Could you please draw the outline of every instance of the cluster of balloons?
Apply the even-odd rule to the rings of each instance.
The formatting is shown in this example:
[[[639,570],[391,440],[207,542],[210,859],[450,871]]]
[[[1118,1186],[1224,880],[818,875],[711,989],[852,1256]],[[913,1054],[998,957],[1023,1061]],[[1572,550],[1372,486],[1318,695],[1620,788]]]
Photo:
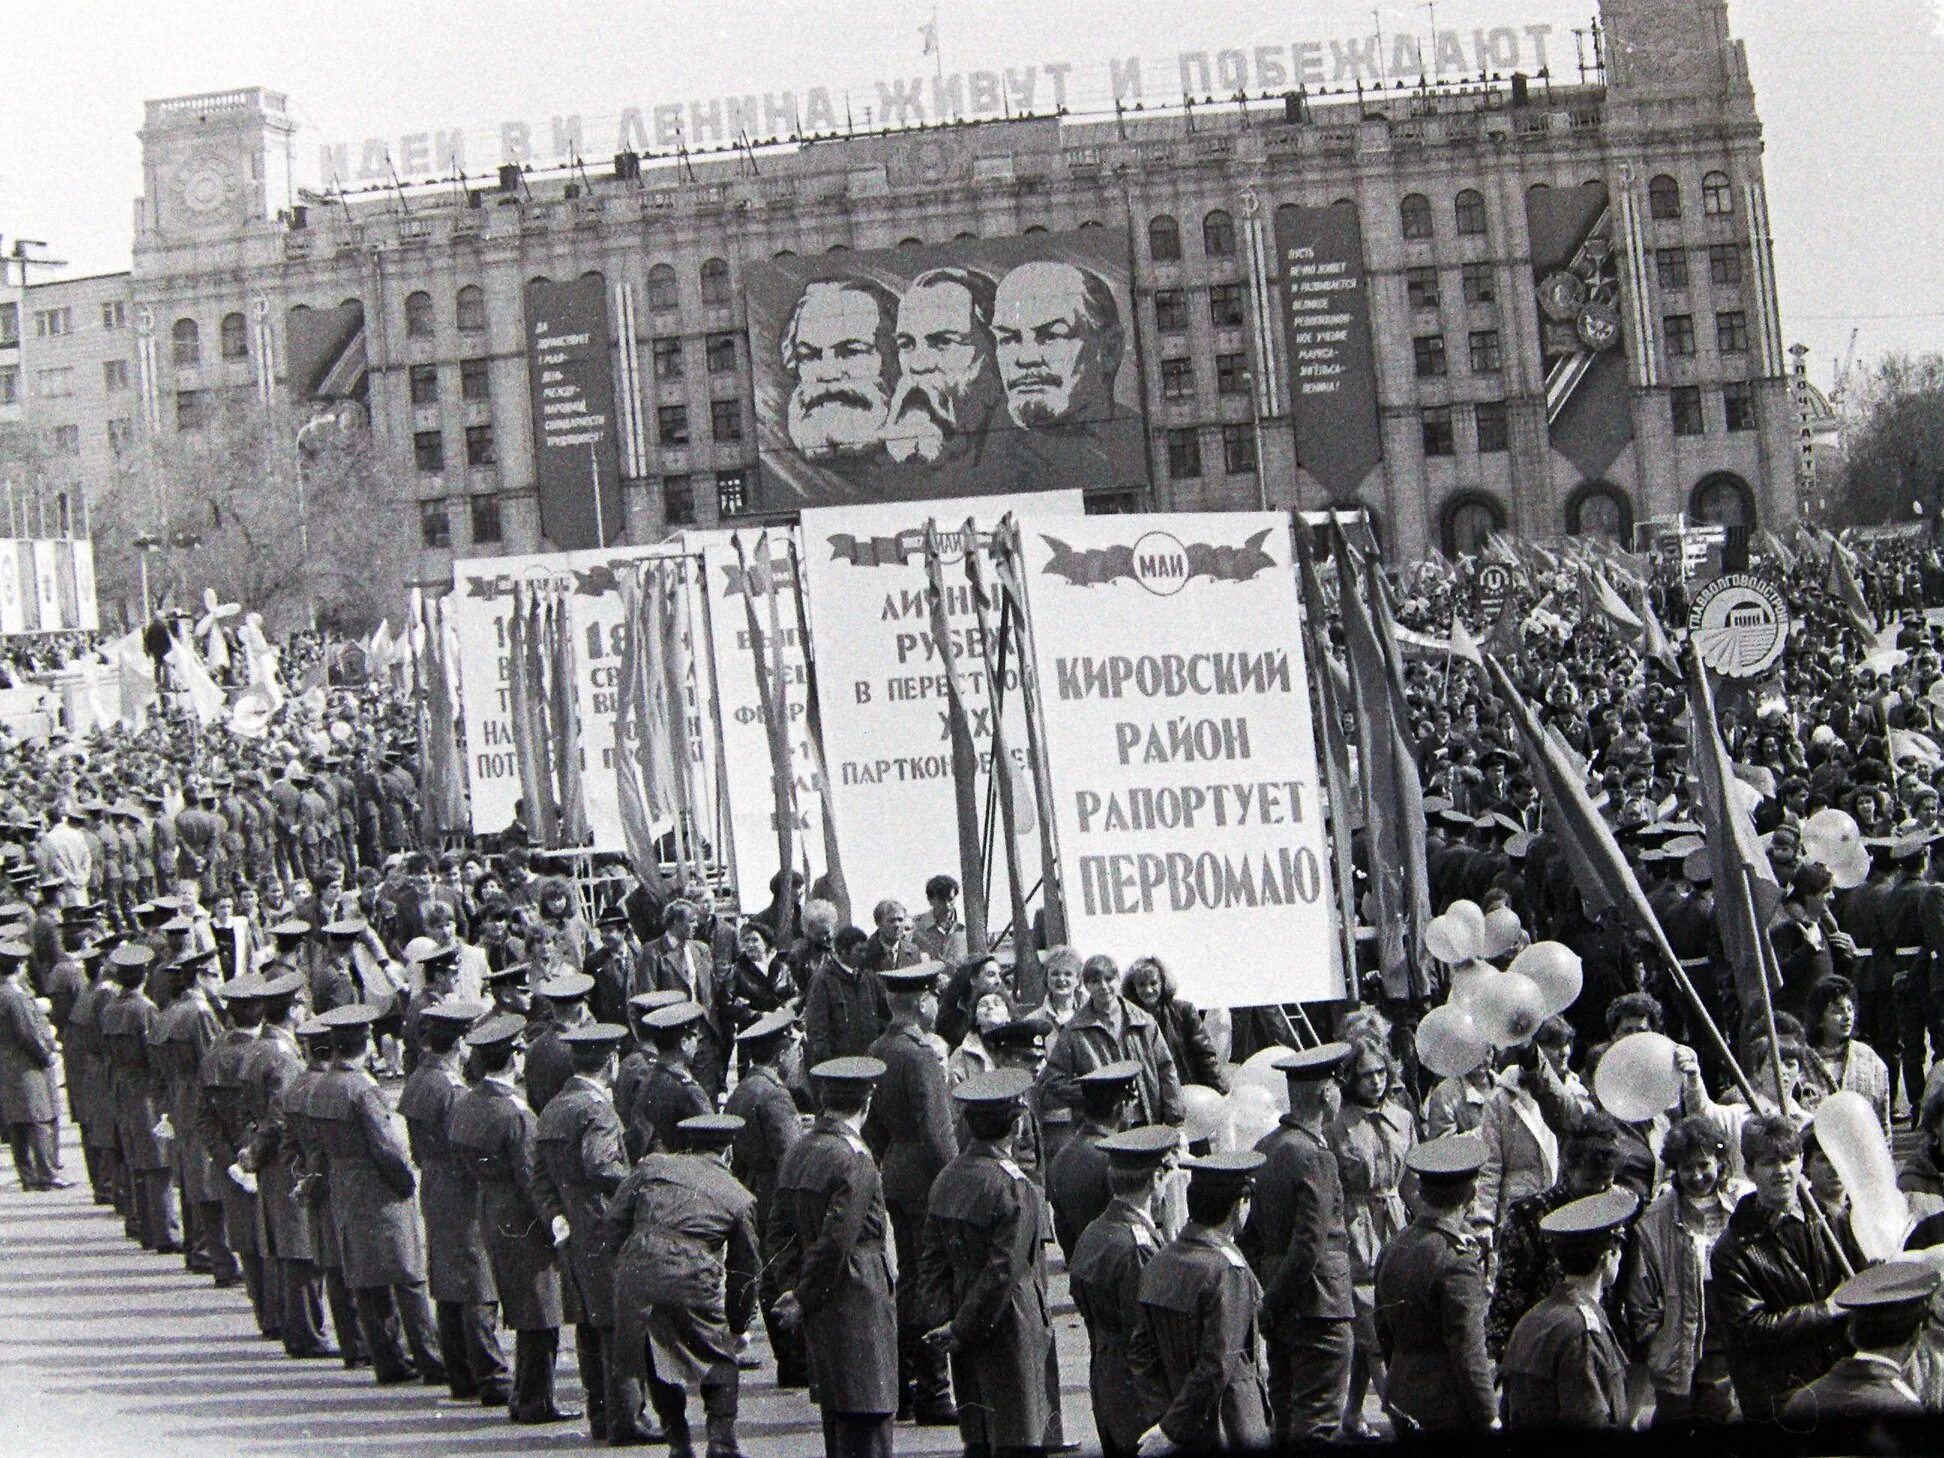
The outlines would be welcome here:
[[[1251,1148],[1274,1128],[1290,1109],[1286,1076],[1274,1065],[1288,1050],[1277,1044],[1258,1051],[1242,1064],[1231,1068],[1231,1091],[1225,1096],[1206,1086],[1186,1085],[1184,1091],[1186,1137],[1190,1143],[1206,1140],[1217,1152]]]
[[[1432,921],[1426,932],[1426,948],[1450,968],[1446,1001],[1426,1014],[1417,1026],[1416,1045],[1420,1063],[1442,1077],[1459,1077],[1485,1064],[1494,1049],[1514,1047],[1530,1039],[1545,1019],[1567,1009],[1578,997],[1584,980],[1580,957],[1561,942],[1526,943],[1526,934],[1515,912],[1503,907],[1486,914],[1470,901],[1458,901]],[[1517,949],[1517,954],[1503,971],[1494,962]]]

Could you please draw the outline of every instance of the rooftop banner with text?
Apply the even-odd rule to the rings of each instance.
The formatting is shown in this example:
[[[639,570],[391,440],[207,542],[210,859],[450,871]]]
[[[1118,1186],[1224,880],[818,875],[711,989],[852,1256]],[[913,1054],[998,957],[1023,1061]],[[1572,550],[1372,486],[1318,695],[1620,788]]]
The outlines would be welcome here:
[[[1173,971],[1187,1000],[1203,1006],[1233,1007],[1340,998],[1327,841],[1288,518],[1275,512],[1022,518],[1021,531],[1052,787],[1053,820],[1074,945],[1126,961],[1144,954],[1159,956]]]
[[[532,399],[534,473],[542,536],[557,550],[569,551],[600,547],[616,541],[626,528],[615,422],[615,395],[606,285],[600,274],[590,273],[564,284],[541,278],[530,280],[526,289],[528,367]]]

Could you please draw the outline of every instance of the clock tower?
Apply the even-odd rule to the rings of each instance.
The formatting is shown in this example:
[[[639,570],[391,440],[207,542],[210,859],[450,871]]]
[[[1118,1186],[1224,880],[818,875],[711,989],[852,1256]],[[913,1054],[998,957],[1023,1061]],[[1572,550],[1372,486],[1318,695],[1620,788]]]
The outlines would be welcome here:
[[[167,241],[238,233],[254,223],[268,222],[291,203],[292,140],[294,129],[282,95],[259,87],[148,102],[141,134],[145,187],[138,218],[138,230]]]

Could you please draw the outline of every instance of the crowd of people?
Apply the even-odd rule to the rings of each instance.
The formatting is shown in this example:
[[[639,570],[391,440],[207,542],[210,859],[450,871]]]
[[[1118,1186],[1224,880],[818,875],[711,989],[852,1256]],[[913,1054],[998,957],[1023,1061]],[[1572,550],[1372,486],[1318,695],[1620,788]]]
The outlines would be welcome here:
[[[1442,1081],[1419,1065],[1412,1030],[1440,986],[1402,997],[1372,970],[1357,1001],[1262,1014],[1191,1007],[1158,960],[968,948],[953,878],[932,876],[921,913],[883,899],[862,928],[794,876],[773,881],[769,909],[740,918],[703,878],[570,877],[517,837],[429,844],[418,829],[415,706],[391,686],[337,690],[250,740],[172,713],[70,744],[9,745],[0,761],[0,1108],[24,1189],[63,1188],[59,1120],[78,1125],[86,1182],[133,1239],[248,1297],[259,1329],[295,1358],[334,1359],[543,1424],[574,1420],[554,1386],[562,1327],[571,1327],[590,1434],[614,1446],[653,1442],[730,1458],[744,1380],[806,1391],[832,1454],[888,1454],[897,1422],[958,1426],[968,1455],[1067,1448],[1049,1274],[1062,1269],[1085,1331],[1095,1437],[1108,1455],[1418,1433],[1828,1420],[1944,1409],[1944,1315],[1933,1315],[1944,1219],[1944,888],[1930,875],[1944,765],[1933,742],[1944,569],[1926,543],[1867,548],[1861,587],[1893,633],[1872,631],[1829,587],[1826,560],[1776,544],[1754,568],[1784,581],[1796,623],[1776,682],[1720,709],[1728,749],[1761,794],[1755,817],[1776,882],[1774,1024],[1737,1004],[1702,847],[1680,678],[1611,622],[1575,611],[1576,570],[1535,566],[1513,586],[1508,669],[1575,753],[1703,1007],[1694,1007],[1622,916],[1589,911],[1503,703],[1462,657],[1409,663],[1434,908],[1466,898],[1580,954],[1582,995],[1528,1039]],[[1910,1258],[1866,1260],[1850,1193],[1808,1115],[1838,1089],[1859,1093],[1902,1148]],[[1621,1120],[1591,1093],[1607,1050],[1642,1029],[1676,1039],[1679,1099],[1650,1120]],[[1271,1048],[1288,1112],[1252,1149],[1195,1128],[1189,1107]],[[1476,560],[1401,573],[1399,621],[1423,633],[1486,632]],[[1802,824],[1827,807],[1854,816],[1870,856],[1867,880],[1844,888],[1804,847]],[[1663,567],[1648,592],[1665,623],[1685,622],[1685,588]],[[1755,1081],[1753,1103],[1727,1079],[1703,1013]]]

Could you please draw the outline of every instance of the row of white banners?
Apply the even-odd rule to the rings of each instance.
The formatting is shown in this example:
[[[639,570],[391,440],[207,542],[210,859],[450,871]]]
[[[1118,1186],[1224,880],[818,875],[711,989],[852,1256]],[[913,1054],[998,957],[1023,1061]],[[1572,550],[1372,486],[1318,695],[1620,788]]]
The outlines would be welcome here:
[[[822,814],[833,815],[846,879],[860,916],[883,896],[920,907],[927,877],[959,868],[944,676],[930,629],[922,540],[928,520],[954,539],[946,555],[948,628],[981,755],[979,804],[986,801],[991,742],[983,644],[956,538],[969,513],[983,530],[1013,512],[1020,524],[1030,652],[1041,692],[1055,839],[1074,945],[1088,953],[1161,956],[1193,1002],[1228,1007],[1342,996],[1327,846],[1288,516],[1270,513],[1086,517],[1078,492],[804,511],[796,533],[771,532],[772,549],[794,542],[802,567],[830,786],[818,785],[804,716],[807,668],[786,572],[779,605],[800,814],[796,840],[817,874],[823,866]],[[706,803],[725,807],[712,837],[747,911],[766,905],[776,859],[773,780],[733,534],[703,531],[651,547],[459,561],[449,611],[458,653],[474,829],[487,834],[510,824],[520,789],[506,709],[506,623],[514,581],[552,581],[569,594],[577,632],[587,809],[597,849],[624,847],[610,761],[621,628],[615,566],[641,558],[680,558],[691,565],[696,644],[688,731]],[[1023,791],[1029,782],[1016,633],[1002,674],[1005,738]],[[1030,792],[1021,793],[1019,861],[1036,880],[1041,857]],[[988,899],[993,927],[1005,924],[1004,857],[995,847]],[[757,622],[770,634],[769,603],[758,593]],[[752,559],[757,534],[741,533]]]
[[[99,625],[92,543],[82,539],[0,539],[0,636],[72,630],[96,631]]]

